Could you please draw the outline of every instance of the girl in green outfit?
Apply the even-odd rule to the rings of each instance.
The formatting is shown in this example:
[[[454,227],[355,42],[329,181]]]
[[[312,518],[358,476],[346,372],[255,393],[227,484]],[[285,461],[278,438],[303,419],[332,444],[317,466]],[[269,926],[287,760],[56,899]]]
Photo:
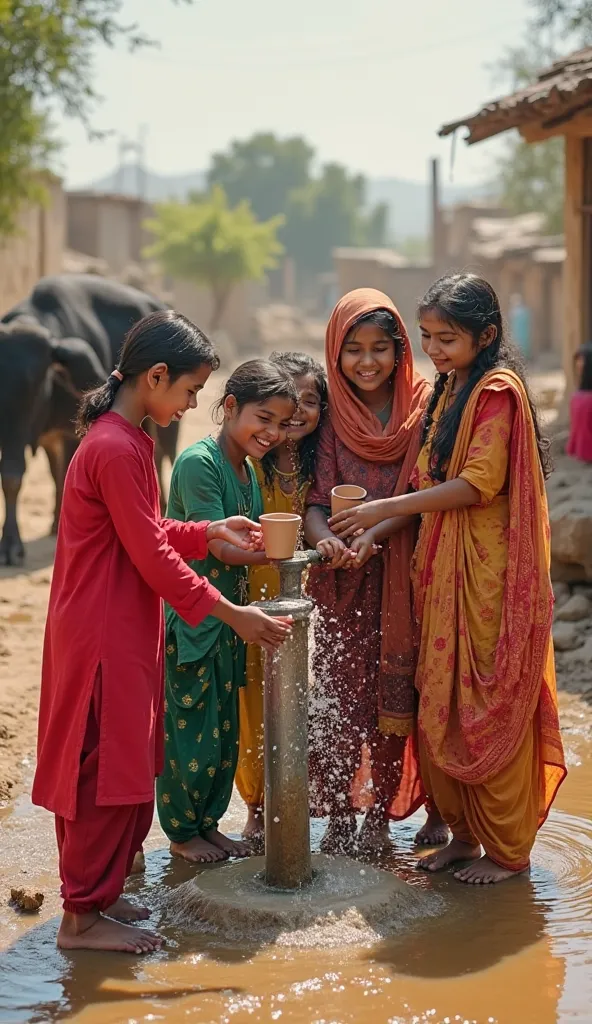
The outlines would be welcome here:
[[[171,842],[171,852],[193,862],[211,862],[249,854],[247,845],[230,840],[217,829],[230,801],[237,763],[239,738],[238,691],[245,683],[245,645],[232,628],[209,615],[197,628],[188,627],[170,607],[167,611],[165,728],[165,768],[157,783],[157,805],[161,825]],[[247,455],[257,459],[284,440],[298,399],[291,375],[279,365],[258,359],[242,364],[229,379],[217,408],[223,415],[223,426],[217,438],[208,437],[184,451],[174,465],[167,516],[182,521],[216,520],[240,514],[256,521],[263,510],[261,495],[254,470],[247,461]],[[247,565],[266,563],[264,551],[245,551],[223,541],[210,543],[208,558],[191,564],[197,573],[208,578],[228,600],[239,605],[246,603]]]

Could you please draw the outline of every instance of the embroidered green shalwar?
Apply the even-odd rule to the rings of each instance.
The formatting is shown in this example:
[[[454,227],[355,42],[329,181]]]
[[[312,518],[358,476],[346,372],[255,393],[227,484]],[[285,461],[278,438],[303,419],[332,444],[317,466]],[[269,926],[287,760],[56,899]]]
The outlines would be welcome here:
[[[230,801],[237,763],[239,738],[238,691],[245,683],[245,645],[229,626],[209,615],[197,628],[191,628],[167,607],[165,706],[165,763],[163,773],[157,781],[157,806],[161,826],[171,841],[182,843],[216,828]],[[167,516],[182,521],[218,520],[235,515],[244,515],[257,521],[263,510],[259,486],[253,469],[246,463],[250,483],[242,483],[213,438],[208,437],[185,450],[176,461],[173,471]],[[212,581],[226,599],[236,604],[246,603],[246,567],[225,565],[209,553],[205,560],[191,563],[196,572]]]

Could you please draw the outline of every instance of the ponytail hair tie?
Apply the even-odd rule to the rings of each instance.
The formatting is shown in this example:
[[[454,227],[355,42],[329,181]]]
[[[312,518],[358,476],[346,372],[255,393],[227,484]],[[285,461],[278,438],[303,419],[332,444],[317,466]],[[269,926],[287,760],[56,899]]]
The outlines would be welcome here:
[[[114,369],[110,375],[111,376],[116,378],[119,382],[123,382],[124,378],[123,374],[117,369]]]

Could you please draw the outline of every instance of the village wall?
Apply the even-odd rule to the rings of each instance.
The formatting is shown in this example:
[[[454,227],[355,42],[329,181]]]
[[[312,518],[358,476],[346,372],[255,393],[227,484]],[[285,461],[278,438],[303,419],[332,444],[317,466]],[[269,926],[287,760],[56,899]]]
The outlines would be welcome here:
[[[41,277],[61,272],[64,256],[66,236],[66,207],[65,196],[60,182],[53,178],[46,181],[47,201],[46,205],[30,204],[24,206],[19,216],[18,231],[14,236],[0,241],[0,315],[27,296]]]

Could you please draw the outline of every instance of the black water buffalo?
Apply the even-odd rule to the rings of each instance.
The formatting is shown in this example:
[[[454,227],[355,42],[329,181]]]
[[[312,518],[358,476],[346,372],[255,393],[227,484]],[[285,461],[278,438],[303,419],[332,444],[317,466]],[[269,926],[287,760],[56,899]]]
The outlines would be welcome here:
[[[0,547],[0,564],[13,565],[23,561],[24,553],[17,522],[17,501],[25,469],[25,448],[30,447],[34,452],[40,445],[46,451],[56,487],[54,531],[58,522],[65,472],[76,446],[72,423],[81,393],[104,380],[114,367],[125,335],[134,322],[153,311],[166,308],[159,300],[121,283],[91,275],[62,275],[41,279],[29,297],[3,316],[0,325],[0,473],[6,508],[6,515]],[[168,428],[155,430],[159,473],[164,455],[174,461],[179,425],[173,424]]]

